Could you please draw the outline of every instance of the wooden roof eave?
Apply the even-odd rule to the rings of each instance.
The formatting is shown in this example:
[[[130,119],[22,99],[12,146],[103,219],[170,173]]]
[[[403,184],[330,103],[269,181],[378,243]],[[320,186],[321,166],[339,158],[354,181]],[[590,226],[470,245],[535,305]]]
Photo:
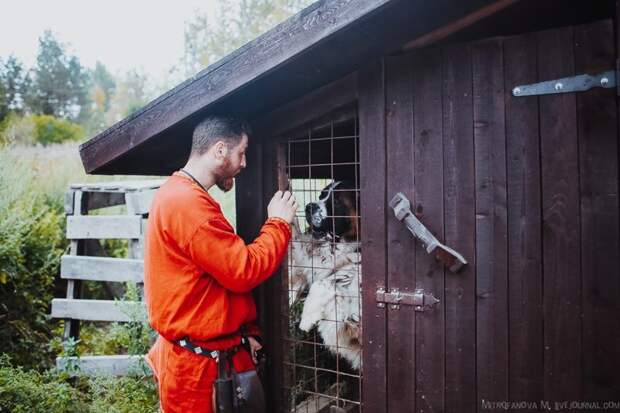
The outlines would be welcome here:
[[[316,3],[187,80],[105,131],[80,146],[80,154],[87,173],[108,173],[139,174],[167,173],[180,162],[181,152],[170,154],[170,140],[186,143],[181,150],[186,152],[188,135],[179,131],[187,131],[199,113],[243,107],[244,115],[254,115],[272,109],[285,102],[356,69],[359,64],[388,52],[397,51],[405,42],[494,2],[493,0],[435,0],[431,2],[420,0],[323,0]],[[174,156],[174,160],[161,169],[145,168],[137,163],[126,161],[128,154],[134,159],[143,149],[156,144],[161,147],[161,156]],[[248,94],[261,99],[246,99]],[[284,82],[273,83],[280,78],[286,78]],[[161,146],[162,139],[167,142],[167,146]]]

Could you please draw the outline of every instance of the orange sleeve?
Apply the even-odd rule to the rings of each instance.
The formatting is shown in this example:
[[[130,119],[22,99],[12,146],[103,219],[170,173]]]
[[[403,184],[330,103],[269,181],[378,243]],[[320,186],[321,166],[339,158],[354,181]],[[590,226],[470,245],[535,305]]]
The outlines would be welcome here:
[[[286,253],[292,230],[284,220],[271,218],[267,220],[261,229],[259,236],[250,244],[246,245],[242,238],[232,232],[229,225],[223,217],[217,217],[208,220],[199,226],[187,245],[189,253],[193,261],[225,288],[233,292],[242,293],[248,292],[270,277],[280,264]]]
[[[249,336],[256,336],[261,337],[262,333],[258,325],[254,322],[246,325],[247,330],[246,331],[246,335]]]

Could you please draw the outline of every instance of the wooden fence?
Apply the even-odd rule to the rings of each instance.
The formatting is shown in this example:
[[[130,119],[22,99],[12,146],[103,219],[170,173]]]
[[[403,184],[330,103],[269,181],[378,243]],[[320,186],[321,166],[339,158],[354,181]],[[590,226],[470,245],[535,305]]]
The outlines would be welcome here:
[[[66,236],[70,241],[70,252],[61,259],[61,277],[67,280],[67,293],[66,298],[53,299],[51,314],[53,318],[66,319],[64,339],[79,338],[80,320],[107,322],[125,322],[134,321],[135,315],[142,312],[143,303],[139,301],[127,301],[82,299],[80,293],[82,281],[95,281],[115,285],[126,282],[136,283],[142,292],[143,276],[143,244],[149,207],[154,194],[163,181],[114,182],[97,184],[74,184],[66,194],[65,209],[67,216]],[[100,374],[125,375],[137,369],[144,370],[143,355],[108,355],[104,356],[57,357],[57,367],[64,368],[71,362],[83,374],[93,375]],[[128,239],[128,258],[115,258],[102,256],[104,252],[99,243],[99,239]],[[89,215],[89,211],[117,205],[125,205],[125,215]]]

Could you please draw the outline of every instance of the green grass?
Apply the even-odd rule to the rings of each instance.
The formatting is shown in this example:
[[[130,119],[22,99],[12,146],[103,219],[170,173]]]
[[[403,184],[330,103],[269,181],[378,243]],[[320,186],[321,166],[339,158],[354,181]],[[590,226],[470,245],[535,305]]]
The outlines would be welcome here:
[[[91,183],[130,180],[151,179],[163,179],[167,177],[151,176],[104,175],[86,175],[79,156],[78,143],[67,143],[46,146],[8,146],[0,149],[0,164],[13,165],[20,165],[13,173],[22,173],[26,171],[31,176],[33,184],[32,190],[43,194],[53,203],[62,206],[64,201],[64,195],[70,184],[81,183]],[[235,190],[225,193],[214,186],[209,192],[220,204],[224,214],[232,225],[236,227],[235,198]],[[13,179],[16,183],[20,179]]]

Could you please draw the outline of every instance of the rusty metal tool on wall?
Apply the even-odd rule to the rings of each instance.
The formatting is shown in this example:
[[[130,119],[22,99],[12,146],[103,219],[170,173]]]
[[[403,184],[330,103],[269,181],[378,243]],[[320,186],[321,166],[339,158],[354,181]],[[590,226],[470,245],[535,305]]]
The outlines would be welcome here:
[[[391,199],[389,205],[394,211],[396,217],[399,221],[404,222],[408,229],[415,237],[421,241],[428,254],[432,254],[440,261],[446,265],[451,272],[458,272],[467,262],[461,254],[439,242],[436,238],[412,212],[410,202],[403,193],[399,192]]]

